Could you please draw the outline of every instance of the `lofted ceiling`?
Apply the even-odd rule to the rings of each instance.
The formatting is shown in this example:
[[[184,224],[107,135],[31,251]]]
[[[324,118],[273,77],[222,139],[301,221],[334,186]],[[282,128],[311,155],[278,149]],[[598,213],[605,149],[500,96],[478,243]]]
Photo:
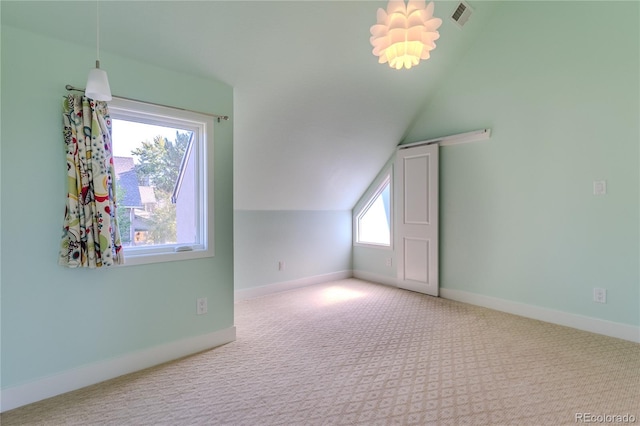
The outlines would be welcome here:
[[[387,3],[378,1],[101,1],[101,50],[201,77],[218,79],[234,87],[234,208],[246,210],[350,210],[391,155],[423,105],[438,87],[438,82],[473,43],[494,7],[494,2],[469,2],[476,11],[462,30],[449,19],[459,2],[444,1],[436,2],[434,15],[443,19],[437,46],[429,60],[409,70],[395,70],[377,62],[371,51],[369,27],[376,23],[376,11]],[[91,34],[96,2],[54,1],[1,1],[1,7],[2,23],[63,40],[90,46],[96,45],[93,37],[79,39],[77,34]],[[108,71],[108,63],[103,61],[102,67]]]

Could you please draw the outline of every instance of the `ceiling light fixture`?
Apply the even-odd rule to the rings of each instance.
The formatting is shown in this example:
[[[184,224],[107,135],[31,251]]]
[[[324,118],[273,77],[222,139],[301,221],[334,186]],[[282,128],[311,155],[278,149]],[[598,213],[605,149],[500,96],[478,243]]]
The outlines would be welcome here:
[[[87,97],[95,100],[106,101],[112,100],[111,90],[109,84],[107,74],[104,70],[100,69],[99,48],[99,1],[96,1],[96,40],[97,52],[96,67],[90,70],[86,86],[85,93]]]
[[[419,63],[421,59],[426,61],[430,56],[430,51],[436,48],[435,42],[439,37],[438,29],[442,23],[441,19],[433,17],[434,3],[432,2],[425,6],[425,0],[410,0],[406,6],[404,0],[390,0],[386,10],[379,8],[377,14],[377,24],[372,26],[370,30],[372,35],[370,42],[374,46],[373,54],[379,57],[379,63],[388,62],[390,67],[397,69],[405,68],[409,69]]]

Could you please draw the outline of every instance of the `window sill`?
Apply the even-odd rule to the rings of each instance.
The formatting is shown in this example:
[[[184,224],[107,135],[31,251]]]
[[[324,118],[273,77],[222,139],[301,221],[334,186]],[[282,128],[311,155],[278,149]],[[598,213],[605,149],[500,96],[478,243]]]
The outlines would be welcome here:
[[[136,254],[128,253],[125,248],[125,263],[119,266],[131,266],[156,263],[161,263],[173,261],[180,261],[205,258],[214,257],[214,253],[213,249],[196,249],[189,251],[152,253]]]
[[[355,247],[362,247],[380,249],[387,250],[391,251],[394,248],[390,245],[378,244],[370,243],[366,243],[354,242],[353,245]]]

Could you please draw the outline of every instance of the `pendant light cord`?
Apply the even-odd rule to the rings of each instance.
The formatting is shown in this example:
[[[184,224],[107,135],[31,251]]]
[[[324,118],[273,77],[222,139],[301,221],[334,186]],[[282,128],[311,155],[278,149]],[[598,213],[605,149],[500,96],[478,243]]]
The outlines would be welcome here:
[[[97,64],[96,68],[99,68],[99,55],[100,33],[100,26],[99,5],[99,0],[96,0],[96,47],[97,45],[96,64]]]

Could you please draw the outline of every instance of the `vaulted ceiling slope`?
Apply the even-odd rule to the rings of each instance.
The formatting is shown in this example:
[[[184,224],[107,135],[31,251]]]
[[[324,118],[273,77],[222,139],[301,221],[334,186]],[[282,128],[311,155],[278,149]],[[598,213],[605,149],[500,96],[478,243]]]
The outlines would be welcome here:
[[[476,11],[462,30],[449,19],[458,2],[436,2],[434,15],[443,19],[437,46],[429,60],[410,70],[393,70],[372,55],[369,29],[376,21],[376,10],[387,2],[374,1],[100,1],[101,50],[193,75],[220,80],[234,86],[234,203],[236,209],[257,210],[348,210],[352,208],[398,144],[423,105],[437,88],[438,82],[471,44],[491,14],[492,2],[470,2]],[[51,1],[35,2],[1,1],[2,23],[70,42],[94,46],[95,2]],[[78,66],[90,68],[93,58],[78,59]],[[108,70],[109,64],[103,61],[102,66]],[[114,87],[114,93],[125,96]]]

